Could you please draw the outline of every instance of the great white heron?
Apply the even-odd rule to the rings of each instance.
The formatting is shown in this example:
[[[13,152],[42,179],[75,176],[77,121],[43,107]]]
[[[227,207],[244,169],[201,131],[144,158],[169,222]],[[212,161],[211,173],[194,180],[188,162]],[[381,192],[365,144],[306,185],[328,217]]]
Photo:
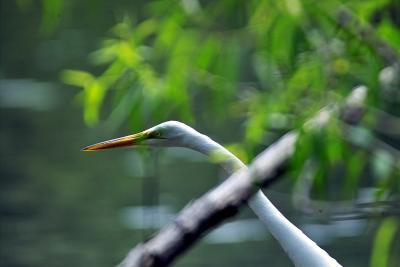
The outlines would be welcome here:
[[[107,149],[117,147],[126,147],[140,145],[155,147],[182,147],[194,150],[211,157],[218,155],[219,161],[222,167],[230,174],[241,168],[246,168],[245,164],[225,148],[207,136],[197,131],[183,123],[175,121],[167,121],[139,133],[118,138],[98,143],[84,148],[83,151],[93,151]],[[341,266],[336,260],[309,238],[286,218],[279,211],[260,190],[250,199],[248,204],[255,213],[279,243],[295,265],[301,267],[314,267]]]

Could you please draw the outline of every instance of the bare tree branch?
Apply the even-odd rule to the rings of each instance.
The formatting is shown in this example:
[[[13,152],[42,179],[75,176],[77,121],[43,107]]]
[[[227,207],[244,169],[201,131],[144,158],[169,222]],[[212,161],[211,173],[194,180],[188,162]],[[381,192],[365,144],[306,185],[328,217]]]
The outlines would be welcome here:
[[[166,266],[184,252],[208,231],[224,220],[237,214],[241,206],[262,186],[267,186],[283,173],[289,159],[293,156],[299,135],[299,131],[290,131],[261,153],[252,163],[247,170],[243,168],[230,176],[227,180],[198,199],[183,209],[173,221],[145,243],[137,245],[127,256],[119,267],[135,267]],[[360,86],[356,88],[348,98],[340,115],[347,123],[355,123],[360,119],[363,113],[363,103],[366,97],[367,87]],[[314,130],[324,127],[338,110],[338,106],[334,105],[320,111],[315,117],[305,124],[305,131]]]

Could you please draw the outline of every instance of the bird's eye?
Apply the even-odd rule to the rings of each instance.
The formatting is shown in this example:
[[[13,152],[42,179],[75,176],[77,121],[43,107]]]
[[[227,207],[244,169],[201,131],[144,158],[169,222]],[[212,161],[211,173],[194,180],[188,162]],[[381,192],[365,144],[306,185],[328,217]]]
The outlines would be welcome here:
[[[155,133],[154,131],[154,136],[157,137],[161,137],[161,132],[157,131]]]

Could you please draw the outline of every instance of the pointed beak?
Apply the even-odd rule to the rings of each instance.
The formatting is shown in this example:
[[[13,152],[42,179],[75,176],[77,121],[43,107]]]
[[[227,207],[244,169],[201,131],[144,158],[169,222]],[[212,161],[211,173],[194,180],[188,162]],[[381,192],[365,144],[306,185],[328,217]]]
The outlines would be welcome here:
[[[122,137],[110,140],[105,141],[88,146],[82,149],[82,151],[92,151],[101,150],[119,147],[127,147],[139,144],[142,141],[147,139],[151,136],[150,135],[147,131],[144,131],[139,133]]]

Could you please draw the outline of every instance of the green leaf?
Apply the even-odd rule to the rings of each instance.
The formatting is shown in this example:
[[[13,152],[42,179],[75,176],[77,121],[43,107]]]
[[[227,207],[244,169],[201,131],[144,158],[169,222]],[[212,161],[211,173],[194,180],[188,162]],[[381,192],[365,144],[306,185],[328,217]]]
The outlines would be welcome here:
[[[344,188],[345,193],[348,195],[352,195],[356,189],[359,181],[360,175],[366,163],[365,154],[361,152],[357,151],[359,152],[352,152],[350,157],[349,155],[348,158],[345,163],[347,168],[346,178]]]
[[[45,34],[49,34],[53,32],[58,25],[60,20],[62,11],[64,4],[64,0],[42,0],[43,10],[43,14],[40,28],[41,32]]]
[[[97,81],[95,81],[92,83],[86,88],[84,96],[85,96],[84,101],[84,117],[85,121],[89,126],[93,126],[97,123],[99,119],[99,115],[100,107],[105,95],[105,91],[106,91],[103,85]]]
[[[379,25],[377,33],[387,42],[392,46],[398,50],[396,51],[400,53],[400,31],[399,27],[393,24],[390,20],[386,19]]]
[[[396,231],[399,227],[399,223],[398,219],[394,218],[386,218],[381,224],[379,228],[376,233],[375,238],[373,245],[372,253],[370,263],[370,267],[387,267],[389,262],[390,251],[391,245],[394,239]]]
[[[89,86],[95,79],[92,74],[89,73],[84,71],[74,70],[64,70],[61,74],[61,79],[64,83],[75,86],[84,88],[85,87]]]
[[[296,23],[295,25],[294,21],[291,16],[287,16],[281,15],[283,16],[278,17],[274,25],[273,30],[271,34],[271,38],[270,43],[271,41],[270,51],[269,51],[277,63],[280,64],[291,65],[293,56],[293,49],[295,41],[295,37],[297,30]]]

